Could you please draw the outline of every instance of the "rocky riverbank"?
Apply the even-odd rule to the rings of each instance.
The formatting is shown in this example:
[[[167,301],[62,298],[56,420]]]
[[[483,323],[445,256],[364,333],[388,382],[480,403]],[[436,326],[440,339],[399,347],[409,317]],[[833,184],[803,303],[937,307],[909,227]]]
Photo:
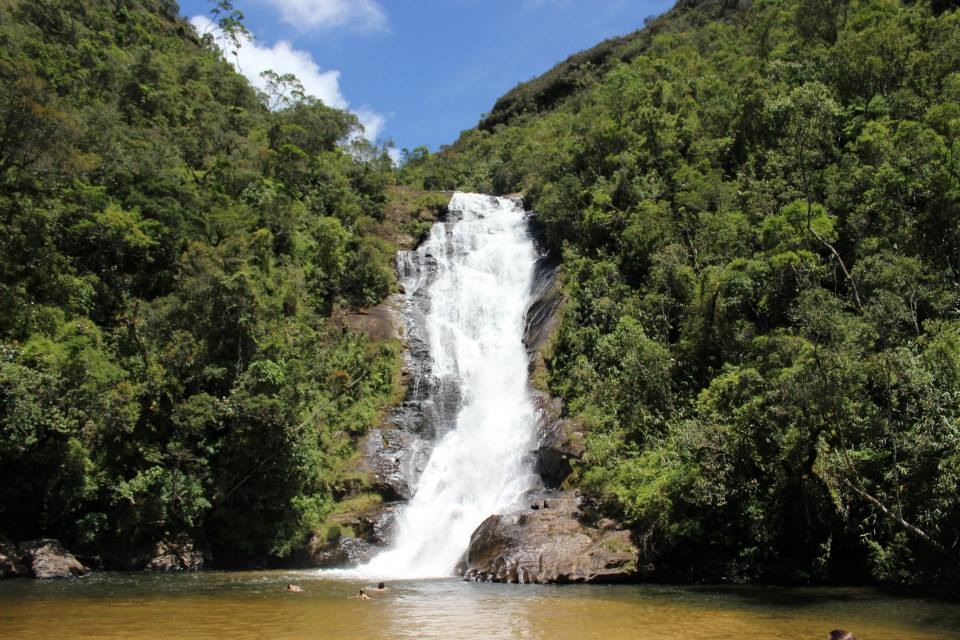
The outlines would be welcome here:
[[[69,578],[82,576],[89,572],[89,568],[84,565],[55,539],[41,539],[16,543],[0,538],[0,578],[31,577],[40,579]]]
[[[41,579],[74,578],[85,575],[94,569],[131,570],[143,570],[161,572],[195,571],[208,567],[213,557],[206,545],[199,544],[186,535],[181,535],[136,548],[126,548],[118,547],[101,554],[87,556],[75,555],[56,539],[46,538],[15,543],[0,536],[0,578],[31,577]]]

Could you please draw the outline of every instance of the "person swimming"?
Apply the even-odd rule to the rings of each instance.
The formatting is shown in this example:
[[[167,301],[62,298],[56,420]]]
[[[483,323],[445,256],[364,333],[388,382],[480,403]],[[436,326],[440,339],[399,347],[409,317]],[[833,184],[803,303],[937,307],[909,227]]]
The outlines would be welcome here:
[[[376,587],[376,591],[385,591],[390,589],[386,587],[384,582],[379,582]]]
[[[351,597],[355,599],[368,600],[370,599],[363,588],[360,588],[358,594]]]
[[[838,629],[830,631],[828,640],[857,640],[853,633],[849,631]]]
[[[286,586],[286,591],[289,592],[303,592],[302,588],[298,586],[291,583]]]

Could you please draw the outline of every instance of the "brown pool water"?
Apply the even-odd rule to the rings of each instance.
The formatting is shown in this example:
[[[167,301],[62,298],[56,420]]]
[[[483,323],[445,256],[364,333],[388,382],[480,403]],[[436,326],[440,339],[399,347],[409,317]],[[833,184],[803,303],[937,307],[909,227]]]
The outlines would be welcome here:
[[[70,582],[10,580],[0,582],[0,637],[7,639],[123,639],[226,638],[233,640],[259,639],[464,638],[723,640],[769,638],[824,640],[829,630],[840,626],[855,631],[860,640],[960,640],[960,603],[934,599],[895,597],[875,590],[854,588],[812,588],[808,589],[631,585],[605,586],[549,586],[474,584],[453,579],[391,583],[389,592],[372,592],[368,602],[350,598],[363,583],[325,578],[314,572],[279,572],[275,571],[170,575],[103,573]],[[302,586],[303,593],[286,593],[284,587],[290,581]]]

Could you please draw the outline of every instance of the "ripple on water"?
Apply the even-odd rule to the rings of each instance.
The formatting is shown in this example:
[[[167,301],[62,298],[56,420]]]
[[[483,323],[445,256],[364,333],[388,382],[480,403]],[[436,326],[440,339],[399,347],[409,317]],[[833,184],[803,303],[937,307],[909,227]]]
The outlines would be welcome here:
[[[393,582],[387,592],[372,592],[369,602],[350,598],[360,586],[372,586],[362,580],[331,580],[310,570],[167,575],[108,573],[70,582],[0,581],[0,627],[3,639],[139,638],[149,640],[228,638],[235,640],[259,638],[492,638],[616,640],[627,638],[670,640],[740,640],[746,637],[823,639],[830,628],[851,628],[866,640],[960,640],[960,604],[923,598],[902,598],[867,589],[786,589],[729,587],[496,585],[467,583],[455,579]],[[291,581],[303,587],[303,593],[285,593],[284,588]]]

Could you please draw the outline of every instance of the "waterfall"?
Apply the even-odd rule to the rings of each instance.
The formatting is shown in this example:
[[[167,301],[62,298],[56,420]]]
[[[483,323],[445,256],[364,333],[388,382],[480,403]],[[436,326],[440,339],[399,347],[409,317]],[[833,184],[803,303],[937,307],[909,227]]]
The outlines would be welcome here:
[[[472,532],[489,515],[508,511],[536,481],[526,456],[535,440],[535,414],[528,388],[528,359],[523,342],[524,314],[528,306],[536,254],[521,205],[509,199],[457,192],[451,200],[449,221],[435,224],[428,239],[415,251],[402,258],[402,278],[408,303],[417,296],[426,297],[425,340],[429,347],[429,392],[433,397],[437,437],[431,454],[416,483],[415,494],[399,514],[395,544],[359,570],[362,574],[398,578],[449,576],[467,546]],[[413,384],[424,384],[414,376]]]

